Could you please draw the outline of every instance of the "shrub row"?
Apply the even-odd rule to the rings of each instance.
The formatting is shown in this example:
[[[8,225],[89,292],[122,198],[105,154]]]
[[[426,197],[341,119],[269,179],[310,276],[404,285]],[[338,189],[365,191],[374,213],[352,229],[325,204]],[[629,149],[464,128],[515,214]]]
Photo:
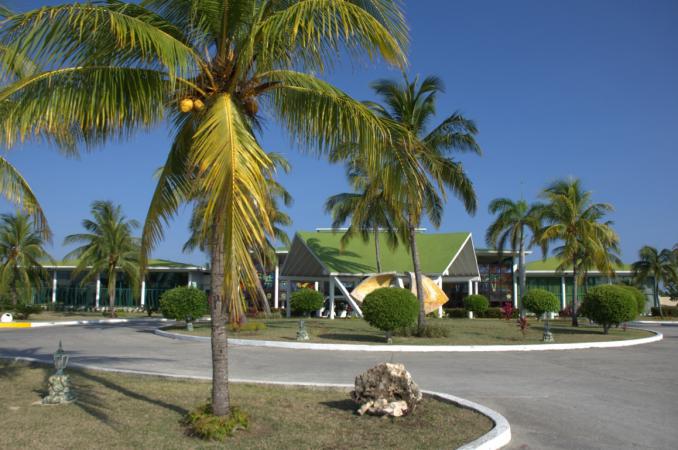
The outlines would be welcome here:
[[[495,318],[499,319],[503,317],[500,307],[490,307],[483,312],[478,314],[474,313],[474,316],[478,318]],[[446,317],[453,318],[467,318],[467,310],[464,308],[445,308],[444,310]],[[518,318],[519,314],[518,310],[516,308],[512,313],[512,318]]]
[[[673,317],[678,317],[678,306],[662,306],[661,311],[662,312],[664,316]],[[652,307],[651,310],[651,315],[655,317],[659,317],[661,315],[660,312],[660,308],[656,307]]]

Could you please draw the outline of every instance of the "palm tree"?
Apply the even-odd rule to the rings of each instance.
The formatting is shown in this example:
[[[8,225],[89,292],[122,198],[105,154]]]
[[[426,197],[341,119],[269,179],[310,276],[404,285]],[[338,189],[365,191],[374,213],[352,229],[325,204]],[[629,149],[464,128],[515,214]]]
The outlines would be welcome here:
[[[497,198],[492,201],[488,208],[490,214],[497,214],[497,217],[487,230],[486,235],[487,244],[498,249],[501,254],[508,243],[513,253],[519,252],[519,296],[518,294],[520,314],[523,318],[525,313],[522,302],[522,297],[526,291],[525,256],[525,251],[533,245],[542,225],[541,214],[543,207],[540,203],[530,204],[524,200],[514,201],[507,198]],[[530,234],[529,242],[527,233]]]
[[[140,240],[132,236],[133,231],[141,225],[135,220],[128,220],[124,215],[120,205],[115,205],[109,201],[94,201],[91,206],[92,220],[86,219],[81,222],[86,233],[68,235],[64,240],[64,245],[83,244],[67,254],[66,258],[78,258],[78,263],[73,273],[74,276],[84,272],[83,284],[97,279],[100,273],[105,273],[107,277],[107,287],[111,317],[115,317],[115,309],[116,287],[118,272],[123,272],[136,292],[139,282]]]
[[[120,2],[53,6],[13,16],[0,33],[0,41],[13,49],[3,60],[16,61],[15,55],[28,55],[46,70],[12,84],[0,91],[0,101],[11,100],[11,109],[0,116],[1,129],[13,131],[0,136],[7,146],[36,135],[66,145],[65,129],[72,142],[92,146],[162,122],[166,117],[173,126],[174,140],[150,206],[142,236],[142,267],[150,250],[162,239],[164,225],[184,202],[203,196],[208,199],[203,215],[201,235],[209,242],[212,274],[210,302],[212,321],[213,413],[218,416],[229,414],[227,343],[224,319],[230,300],[238,298],[239,284],[253,285],[257,274],[249,249],[262,247],[273,231],[268,217],[258,213],[267,202],[266,175],[273,166],[259,142],[261,105],[289,132],[294,142],[320,153],[342,142],[357,142],[374,156],[367,160],[375,166],[380,146],[389,141],[391,130],[375,118],[368,108],[313,74],[327,70],[342,52],[354,56],[365,55],[402,67],[406,63],[407,26],[396,0],[260,0],[219,0],[192,2],[181,0],[144,0],[140,4]]]
[[[289,192],[273,178],[269,177],[266,181],[268,188],[268,201],[265,205],[265,209],[259,213],[268,217],[272,228],[272,233],[267,238],[263,248],[251,249],[251,254],[259,267],[264,271],[269,270],[277,264],[277,256],[275,250],[275,240],[285,245],[290,245],[289,237],[282,227],[291,225],[291,218],[279,208],[280,201],[285,206],[291,206],[293,199]],[[189,238],[182,248],[183,252],[191,252],[197,249],[204,252],[209,252],[211,248],[207,239],[201,234],[204,212],[207,202],[205,198],[198,198],[194,200],[195,204],[189,225],[190,234]],[[240,323],[245,317],[245,305],[243,301],[229,302],[229,322],[235,324]],[[254,286],[248,286],[252,297],[258,297],[265,312],[270,314],[270,307],[261,281],[258,277]],[[289,173],[291,167],[289,163],[282,155],[272,152],[268,155],[277,170]]]
[[[34,225],[47,241],[51,240],[51,233],[44,212],[30,186],[20,173],[4,156],[0,156],[0,194],[32,216]],[[0,43],[0,90],[9,82],[16,80],[21,77],[30,75],[35,69],[34,65],[28,60],[20,58],[10,64],[4,57],[8,51],[7,46]],[[14,14],[2,4],[0,4],[0,18],[9,18]],[[0,114],[4,114],[4,104],[0,101]]]
[[[9,287],[12,304],[15,308],[18,302],[19,290],[29,292],[31,288],[40,286],[47,277],[47,273],[42,266],[42,262],[52,259],[44,249],[45,240],[43,235],[39,232],[31,218],[23,214],[19,213],[15,215],[5,214],[0,215],[0,281],[4,287]]]
[[[643,246],[639,252],[639,260],[632,264],[632,270],[637,284],[642,284],[649,278],[653,278],[653,294],[655,307],[660,308],[661,315],[661,303],[659,299],[659,285],[678,281],[678,271],[676,267],[674,256],[671,250],[667,249],[659,250],[650,246]]]
[[[591,192],[583,189],[581,182],[577,179],[557,180],[544,189],[541,195],[547,202],[541,212],[545,224],[538,234],[537,241],[545,248],[551,242],[558,241],[561,245],[554,249],[554,253],[561,262],[557,270],[563,271],[572,266],[574,283],[572,309],[572,326],[578,326],[578,297],[577,288],[581,283],[581,272],[587,267],[595,267],[603,273],[610,267],[610,242],[618,243],[618,238],[611,226],[611,222],[601,222],[602,218],[614,208],[608,203],[592,203]]]
[[[349,227],[341,238],[341,244],[346,245],[358,232],[364,241],[368,243],[371,232],[374,237],[376,269],[377,273],[382,272],[380,253],[380,229],[385,233],[390,247],[396,247],[398,243],[396,229],[394,207],[389,203],[389,199],[384,194],[382,186],[370,178],[366,171],[366,166],[355,161],[346,164],[348,179],[355,192],[338,194],[330,197],[325,203],[325,211],[331,214],[333,219],[332,228],[336,229],[342,226],[347,220],[351,220]]]
[[[596,248],[588,248],[584,247],[583,255],[580,261],[580,273],[582,273],[582,283],[584,287],[584,292],[588,292],[588,285],[587,281],[589,272],[593,270],[597,270],[605,274],[611,278],[615,276],[616,269],[623,264],[620,255],[621,251],[619,245],[618,236],[615,234],[601,236],[602,253],[602,257],[596,256]],[[605,223],[611,227],[613,222],[609,221]],[[598,263],[595,261],[598,257]]]
[[[374,186],[382,186],[389,203],[399,207],[395,211],[400,237],[407,245],[411,253],[420,307],[418,324],[421,328],[425,323],[424,299],[420,259],[416,242],[416,232],[424,214],[434,226],[438,227],[441,221],[443,205],[446,200],[446,190],[450,191],[460,199],[468,213],[473,214],[477,206],[475,191],[461,163],[448,156],[453,151],[469,151],[480,155],[481,150],[475,139],[477,132],[475,124],[458,113],[454,113],[434,127],[428,127],[436,112],[436,101],[438,93],[445,92],[442,82],[438,77],[430,76],[419,82],[418,77],[411,83],[405,75],[402,82],[384,79],[373,82],[371,86],[383,103],[365,102],[385,123],[400,125],[393,139],[393,143],[380,153],[380,159],[376,170],[368,167],[368,174]]]

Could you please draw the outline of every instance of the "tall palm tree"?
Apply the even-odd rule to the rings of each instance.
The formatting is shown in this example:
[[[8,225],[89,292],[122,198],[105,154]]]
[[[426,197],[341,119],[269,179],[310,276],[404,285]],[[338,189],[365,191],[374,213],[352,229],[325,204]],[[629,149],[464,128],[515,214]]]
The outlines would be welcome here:
[[[44,249],[45,240],[43,235],[39,232],[31,218],[23,214],[19,213],[15,215],[5,214],[0,215],[0,283],[9,289],[13,308],[17,305],[20,290],[28,292],[31,288],[41,286],[48,275],[42,265],[45,260],[52,259]]]
[[[430,75],[420,82],[418,78],[411,82],[405,75],[402,82],[384,79],[372,83],[371,87],[383,103],[365,102],[385,123],[401,126],[394,133],[392,144],[379,154],[380,159],[376,169],[368,167],[368,174],[375,186],[383,186],[384,195],[389,199],[389,203],[399,207],[396,211],[400,237],[407,245],[411,253],[415,275],[417,295],[420,305],[418,324],[421,328],[425,323],[424,299],[420,258],[416,242],[416,232],[425,214],[434,226],[438,227],[441,221],[443,206],[449,190],[461,200],[467,212],[473,215],[477,206],[475,191],[461,163],[449,156],[452,151],[467,151],[481,155],[481,150],[475,139],[478,130],[473,122],[456,112],[435,126],[429,126],[436,113],[437,94],[444,92],[443,82],[438,78]]]
[[[536,243],[535,238],[542,226],[541,213],[543,205],[539,203],[531,204],[524,200],[513,201],[507,198],[497,198],[490,202],[488,209],[491,214],[497,214],[496,219],[486,231],[486,240],[487,244],[498,249],[501,254],[508,243],[513,253],[519,252],[519,302],[520,316],[524,317],[525,312],[523,307],[522,298],[526,291],[525,256],[525,251]]]
[[[659,285],[674,282],[678,282],[678,271],[676,268],[675,259],[671,250],[667,249],[657,250],[659,249],[649,246],[643,246],[639,252],[639,260],[632,264],[632,269],[636,283],[642,284],[649,278],[653,278],[653,286],[654,306],[660,308],[661,315],[661,303],[659,299]]]
[[[346,163],[347,175],[349,181],[355,192],[337,194],[328,198],[325,204],[325,210],[332,215],[334,229],[341,227],[350,218],[350,225],[341,238],[341,244],[346,245],[356,234],[360,234],[364,242],[368,242],[372,233],[374,240],[376,268],[377,274],[382,271],[380,251],[380,230],[385,233],[390,247],[396,247],[398,243],[395,220],[396,214],[389,198],[384,195],[383,187],[375,180],[370,178],[366,170],[366,166],[355,161]]]
[[[603,257],[598,257],[598,264],[596,260],[596,248],[584,248],[583,254],[580,263],[580,272],[582,275],[582,283],[584,287],[584,292],[588,292],[588,285],[587,281],[589,272],[593,270],[597,270],[602,273],[606,274],[610,278],[615,276],[616,269],[623,264],[620,255],[621,251],[617,234],[601,235],[601,241]],[[612,226],[612,222],[608,220],[607,225]]]
[[[330,68],[339,55],[366,56],[404,67],[408,30],[396,0],[215,0],[192,2],[181,0],[144,0],[140,4],[120,2],[52,6],[12,16],[0,32],[0,42],[12,49],[0,59],[12,64],[25,55],[45,69],[0,90],[0,100],[7,108],[0,116],[1,142],[8,146],[31,137],[42,137],[62,146],[81,144],[89,146],[127,136],[137,130],[160,123],[169,116],[175,137],[151,204],[142,235],[143,259],[163,235],[163,226],[184,202],[200,194],[209,199],[205,208],[202,234],[209,237],[212,273],[210,307],[212,319],[212,412],[220,417],[229,413],[227,344],[224,318],[229,300],[237,298],[239,284],[253,284],[257,271],[248,251],[261,246],[272,231],[268,217],[256,214],[257,206],[266,204],[266,175],[273,165],[259,144],[260,104],[289,132],[294,142],[321,153],[343,142],[356,142],[373,156],[367,159],[375,168],[380,147],[389,142],[392,130],[374,116],[368,108],[313,74]]]
[[[538,242],[545,248],[550,243],[555,241],[561,244],[554,249],[554,254],[561,262],[557,270],[563,271],[572,266],[574,283],[572,309],[572,326],[578,326],[578,287],[582,282],[581,273],[585,267],[595,267],[602,272],[607,271],[610,265],[609,242],[618,242],[618,238],[611,226],[611,222],[601,222],[602,218],[614,208],[608,203],[592,203],[591,192],[584,190],[580,180],[572,178],[555,181],[544,189],[541,195],[547,202],[542,211],[542,217],[545,223],[537,238]]]
[[[94,201],[91,206],[92,219],[84,219],[81,224],[87,233],[74,234],[67,236],[64,240],[64,245],[83,244],[67,254],[66,258],[78,258],[78,263],[73,273],[74,276],[84,272],[83,284],[97,279],[100,273],[105,273],[107,277],[107,287],[111,317],[115,317],[116,287],[118,272],[124,273],[136,293],[139,283],[140,240],[132,235],[133,231],[140,227],[139,221],[127,219],[123,213],[120,205],[115,205],[109,201]]]

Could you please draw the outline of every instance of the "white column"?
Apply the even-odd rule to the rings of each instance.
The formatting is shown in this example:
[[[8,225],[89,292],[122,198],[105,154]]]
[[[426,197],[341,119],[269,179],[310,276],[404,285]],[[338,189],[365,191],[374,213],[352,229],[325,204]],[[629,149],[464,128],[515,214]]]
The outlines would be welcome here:
[[[515,257],[513,257],[512,260],[512,267],[513,289],[513,304],[514,308],[518,308],[518,283],[516,273]]]
[[[291,317],[291,306],[290,302],[291,292],[291,285],[292,281],[288,279],[286,283],[286,317],[289,318]]]
[[[442,276],[438,276],[434,281],[438,287],[442,289]],[[442,318],[444,314],[443,311],[443,307],[442,305],[438,307],[437,314],[438,318]]]
[[[400,277],[396,277],[396,283],[399,288],[404,288],[404,283],[402,278]]]
[[[274,278],[274,308],[277,309],[279,308],[279,267],[277,263],[275,267]]]
[[[142,280],[141,284],[140,303],[141,307],[143,307],[145,306],[146,284],[145,280]]]
[[[314,290],[317,291],[319,290],[319,283],[320,282],[316,281],[314,283]]]
[[[328,317],[333,320],[335,317],[335,313],[334,309],[335,305],[335,284],[334,277],[330,277],[329,286],[329,313]]]
[[[473,282],[470,280],[468,280],[468,295],[471,295],[473,292]]]
[[[566,288],[565,277],[561,275],[561,309],[565,309],[567,305],[566,298]]]
[[[193,272],[188,272],[188,287],[197,287],[197,283],[195,279],[194,280],[194,276]]]
[[[100,306],[100,299],[101,285],[100,274],[98,274],[97,277],[96,283],[95,302],[95,306],[98,310]]]
[[[474,294],[476,294],[476,296],[479,292],[479,283],[480,282],[476,281],[474,283]]]
[[[57,280],[57,273],[56,268],[53,273],[52,288],[52,298],[51,300],[53,304],[56,303]]]

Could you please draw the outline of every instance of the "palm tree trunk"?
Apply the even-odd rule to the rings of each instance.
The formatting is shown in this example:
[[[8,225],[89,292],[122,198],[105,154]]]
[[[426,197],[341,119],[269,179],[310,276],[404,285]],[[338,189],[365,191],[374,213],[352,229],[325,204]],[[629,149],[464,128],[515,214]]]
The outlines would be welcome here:
[[[117,275],[114,267],[113,270],[109,270],[108,290],[109,298],[110,317],[112,318],[116,317],[115,305],[116,295],[116,281]]]
[[[209,300],[211,323],[212,380],[212,413],[217,416],[224,416],[230,414],[230,404],[228,380],[228,344],[225,324],[226,320],[225,314],[226,306],[224,284],[224,257],[223,238],[214,226],[210,240],[213,244],[210,252],[211,260],[210,266],[211,272],[210,293]]]
[[[374,231],[375,247],[376,269],[377,273],[381,273],[381,269],[380,250],[379,234],[379,230],[378,226],[374,226],[373,229]]]
[[[425,324],[425,309],[422,276],[418,251],[416,243],[415,229],[416,229],[412,219],[409,220],[409,230],[410,248],[412,256],[413,266],[415,277],[417,297],[419,301],[419,307],[418,325],[421,329]]]
[[[659,310],[660,317],[663,317],[663,311],[661,306],[661,302],[659,296],[659,281],[657,276],[655,274],[654,279],[654,291],[653,293],[655,305]]]
[[[270,305],[269,305],[265,290],[262,284],[261,279],[257,278],[257,290],[261,305],[263,310],[267,316],[271,314]]]
[[[576,258],[573,262],[573,290],[572,313],[572,327],[578,327],[578,275],[576,267]]]
[[[521,318],[525,318],[525,312],[522,298],[526,292],[526,285],[525,262],[525,253],[523,233],[522,228],[521,231],[519,250],[519,294],[518,298],[519,302],[519,313]]]

